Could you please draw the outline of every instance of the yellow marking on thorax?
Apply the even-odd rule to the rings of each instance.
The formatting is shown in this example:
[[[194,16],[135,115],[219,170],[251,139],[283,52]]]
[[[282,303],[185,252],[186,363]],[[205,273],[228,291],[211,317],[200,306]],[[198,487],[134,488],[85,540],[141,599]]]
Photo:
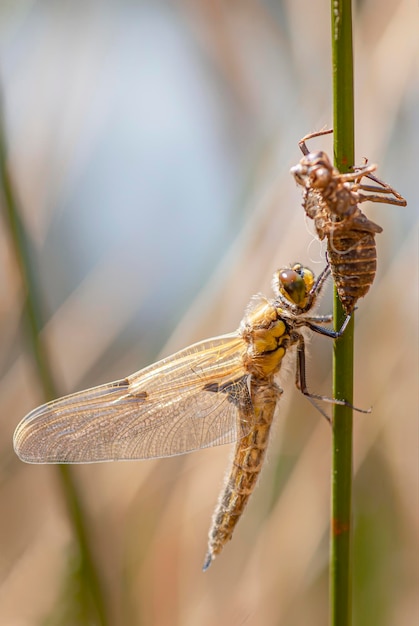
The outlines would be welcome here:
[[[245,367],[249,373],[255,374],[260,377],[268,377],[276,373],[279,369],[281,361],[286,351],[283,343],[287,336],[287,328],[283,320],[279,318],[279,313],[275,306],[268,301],[264,301],[246,315],[242,323],[241,328],[242,335],[248,346],[247,352],[244,358]]]

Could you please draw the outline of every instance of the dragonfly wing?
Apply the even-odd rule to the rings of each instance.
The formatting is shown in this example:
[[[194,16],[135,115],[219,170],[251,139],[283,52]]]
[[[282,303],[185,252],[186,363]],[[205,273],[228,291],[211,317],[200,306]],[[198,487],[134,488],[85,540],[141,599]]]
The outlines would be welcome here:
[[[248,377],[243,366],[244,341],[235,333],[195,344],[124,379],[70,395],[45,404],[28,414],[17,427],[14,438],[15,451],[22,460],[35,463],[83,463],[112,460],[126,460],[155,458],[177,455],[201,448],[229,443],[251,430],[253,409],[248,388]]]

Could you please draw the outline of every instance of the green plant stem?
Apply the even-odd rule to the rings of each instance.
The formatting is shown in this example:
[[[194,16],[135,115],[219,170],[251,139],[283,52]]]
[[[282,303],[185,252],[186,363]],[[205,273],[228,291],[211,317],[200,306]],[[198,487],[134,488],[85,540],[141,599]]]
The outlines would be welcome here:
[[[41,331],[44,325],[40,294],[31,258],[29,241],[20,217],[20,210],[8,167],[3,115],[0,109],[0,183],[2,190],[4,211],[10,234],[12,246],[19,271],[25,297],[23,311],[28,332],[28,339],[42,387],[45,402],[57,396],[52,374],[52,370],[46,349],[41,337]],[[81,499],[73,474],[68,466],[60,465],[59,470],[62,488],[74,530],[80,554],[78,572],[80,579],[78,596],[84,605],[79,614],[90,615],[95,614],[96,618],[95,623],[105,626],[108,622],[106,614],[104,598],[99,577],[89,545],[86,518]],[[92,623],[90,618],[87,623]]]
[[[352,506],[352,409],[344,406],[333,405],[333,438],[331,496],[330,573],[330,625],[335,626],[350,626],[352,619],[352,596],[351,522]],[[348,171],[354,163],[354,109],[352,31],[351,0],[331,0],[332,18],[332,62],[333,66],[334,140],[335,165],[342,172]],[[353,317],[343,336],[335,342],[333,365],[333,393],[335,398],[344,399],[352,403],[353,395],[353,357],[354,319]],[[339,328],[344,318],[344,311],[334,288],[334,319],[335,329]]]

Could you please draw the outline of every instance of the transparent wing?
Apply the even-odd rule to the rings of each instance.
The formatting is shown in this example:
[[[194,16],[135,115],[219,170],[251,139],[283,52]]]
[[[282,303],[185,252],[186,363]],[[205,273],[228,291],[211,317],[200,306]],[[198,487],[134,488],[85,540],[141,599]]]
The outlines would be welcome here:
[[[230,443],[250,430],[253,413],[242,357],[246,346],[238,334],[234,333],[195,344],[124,379],[73,394],[43,405],[29,413],[17,427],[14,437],[15,451],[23,461],[35,463],[82,463],[113,460],[147,459],[177,455],[201,448]]]

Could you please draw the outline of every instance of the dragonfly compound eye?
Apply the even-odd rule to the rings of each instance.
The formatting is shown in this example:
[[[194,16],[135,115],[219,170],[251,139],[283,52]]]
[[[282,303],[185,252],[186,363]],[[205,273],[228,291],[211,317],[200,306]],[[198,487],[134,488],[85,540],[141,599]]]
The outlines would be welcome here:
[[[294,177],[297,183],[302,186],[305,186],[308,175],[308,168],[302,163],[300,163],[295,166],[293,166],[290,170],[291,173]]]
[[[315,277],[313,273],[310,269],[303,266],[298,263],[291,268],[303,279],[305,286],[305,296],[311,290],[313,286],[315,281]]]
[[[331,171],[327,167],[321,166],[316,166],[311,173],[310,179],[312,187],[315,189],[323,189],[327,188],[330,183],[331,179]]]
[[[303,276],[299,272],[294,269],[283,269],[278,271],[277,276],[279,290],[293,303],[299,305],[303,304],[305,302],[306,294],[306,284]]]

